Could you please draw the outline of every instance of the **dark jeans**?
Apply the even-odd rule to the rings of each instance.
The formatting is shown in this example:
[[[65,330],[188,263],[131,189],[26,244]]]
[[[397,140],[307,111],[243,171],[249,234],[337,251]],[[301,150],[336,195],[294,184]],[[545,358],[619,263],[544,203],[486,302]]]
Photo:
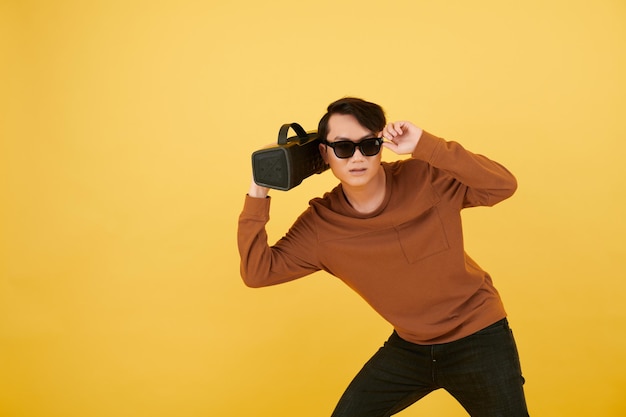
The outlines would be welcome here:
[[[503,319],[465,338],[449,343],[433,345],[418,345],[403,340],[394,332],[385,344],[366,364],[353,380],[340,400],[332,416],[337,417],[387,417],[399,412],[433,391],[442,388],[449,392],[465,409],[473,417],[528,417],[523,388],[524,380],[522,376],[517,348],[507,320]]]

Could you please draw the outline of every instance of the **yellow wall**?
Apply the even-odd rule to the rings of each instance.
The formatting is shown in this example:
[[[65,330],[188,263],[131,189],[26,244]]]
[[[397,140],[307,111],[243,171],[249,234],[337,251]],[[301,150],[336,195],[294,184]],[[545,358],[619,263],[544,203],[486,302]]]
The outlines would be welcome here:
[[[383,104],[390,119],[410,119],[430,131],[502,162],[519,177],[519,193],[495,208],[467,210],[465,217],[469,253],[492,273],[506,303],[521,353],[531,414],[547,416],[622,416],[626,414],[626,304],[626,264],[624,208],[626,201],[626,4],[620,0],[576,1],[371,1],[355,0],[255,1],[1,0],[0,5],[0,415],[4,417],[327,416],[350,378],[390,332],[390,328],[344,286],[320,273],[292,284],[257,290],[246,289],[239,278],[235,234],[237,217],[250,179],[250,152],[275,140],[280,124],[295,121],[312,130],[330,100],[352,94]],[[270,237],[277,240],[311,198],[334,185],[332,174],[326,173],[289,192],[274,192]],[[435,393],[401,415],[464,416],[464,412],[446,393]]]

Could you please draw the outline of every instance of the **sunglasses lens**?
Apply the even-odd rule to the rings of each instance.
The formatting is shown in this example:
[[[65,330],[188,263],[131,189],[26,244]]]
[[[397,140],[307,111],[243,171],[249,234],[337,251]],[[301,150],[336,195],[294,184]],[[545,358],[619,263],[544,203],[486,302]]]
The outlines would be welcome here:
[[[361,152],[366,156],[372,156],[377,155],[380,149],[380,144],[379,139],[375,138],[371,139],[368,139],[361,142],[360,147]]]
[[[354,154],[355,150],[355,143],[348,141],[341,141],[334,144],[334,150],[337,157],[342,158],[349,158]]]

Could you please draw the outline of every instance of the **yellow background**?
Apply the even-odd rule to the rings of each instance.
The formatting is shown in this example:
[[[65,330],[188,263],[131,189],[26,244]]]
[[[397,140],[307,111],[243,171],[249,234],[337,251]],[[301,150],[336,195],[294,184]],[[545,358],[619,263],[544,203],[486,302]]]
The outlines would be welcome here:
[[[409,119],[431,132],[500,161],[518,176],[518,194],[494,208],[478,208],[464,212],[468,251],[492,274],[504,300],[519,344],[531,416],[622,416],[626,414],[625,204],[626,200],[626,4],[621,0],[575,1],[369,1],[357,0],[255,1],[1,0],[0,5],[0,245],[0,415],[4,417],[328,416],[347,383],[392,330],[345,286],[321,273],[295,283],[257,290],[246,289],[239,277],[235,235],[237,217],[250,181],[250,152],[276,140],[279,125],[295,121],[312,130],[330,101],[351,94],[382,104],[390,119]],[[310,200],[336,184],[329,172],[312,178],[291,192],[273,192],[270,239],[278,239]],[[436,392],[400,415],[464,416],[464,411],[444,392]]]

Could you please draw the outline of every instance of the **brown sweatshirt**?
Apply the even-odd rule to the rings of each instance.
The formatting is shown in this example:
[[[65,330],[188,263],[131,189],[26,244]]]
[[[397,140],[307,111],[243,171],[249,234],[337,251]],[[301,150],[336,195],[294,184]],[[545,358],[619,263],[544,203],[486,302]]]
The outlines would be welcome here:
[[[493,205],[513,195],[517,185],[515,178],[507,169],[483,156],[471,153],[455,142],[449,142],[424,131],[411,159],[382,164],[386,177],[386,196],[378,210],[362,215],[349,205],[339,185],[321,198],[315,198],[295,222],[286,235],[273,246],[268,245],[265,226],[269,219],[270,198],[261,199],[247,196],[239,219],[238,240],[243,281],[250,287],[262,287],[290,281],[322,269],[344,281],[389,322],[403,339],[418,344],[435,344],[453,341],[471,334],[505,317],[505,310],[490,277],[464,250],[460,210],[465,207]]]

